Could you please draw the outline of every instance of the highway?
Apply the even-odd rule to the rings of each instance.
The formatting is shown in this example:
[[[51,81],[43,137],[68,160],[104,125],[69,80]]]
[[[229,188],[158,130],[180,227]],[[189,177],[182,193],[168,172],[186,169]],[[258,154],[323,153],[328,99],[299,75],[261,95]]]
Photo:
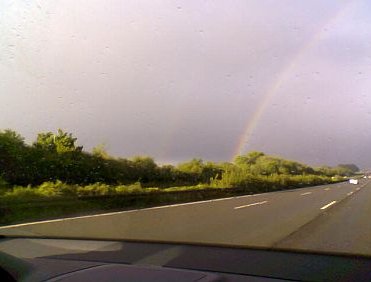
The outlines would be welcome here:
[[[220,244],[284,248],[332,252],[353,253],[371,255],[371,180],[362,179],[358,185],[353,185],[346,182],[334,184],[283,191],[243,196],[144,209],[54,220],[25,224],[1,227],[0,234],[7,235],[34,235],[65,237],[81,237],[115,239],[131,239]]]

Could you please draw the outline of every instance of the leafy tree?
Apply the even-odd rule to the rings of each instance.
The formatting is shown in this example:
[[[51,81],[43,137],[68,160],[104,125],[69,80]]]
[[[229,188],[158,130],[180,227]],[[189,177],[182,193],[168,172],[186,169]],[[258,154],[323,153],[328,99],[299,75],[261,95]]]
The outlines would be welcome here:
[[[141,169],[144,171],[152,171],[156,169],[157,168],[157,164],[155,162],[153,158],[146,156],[137,156],[132,159],[133,164],[139,169]]]
[[[9,129],[5,129],[7,130],[0,131],[0,176],[2,176],[4,180],[10,183],[20,183],[25,184],[26,177],[25,164],[25,156],[27,148],[24,142],[24,138],[16,132]]]
[[[77,138],[74,138],[71,133],[67,133],[60,129],[58,129],[57,134],[51,132],[43,133],[39,133],[36,141],[33,146],[49,151],[54,151],[58,153],[73,152],[81,152],[83,148],[82,146],[76,146]]]
[[[191,161],[185,162],[178,164],[177,169],[180,171],[188,173],[201,174],[204,166],[203,160],[194,158]]]
[[[211,179],[220,177],[223,171],[223,169],[219,166],[214,163],[210,162],[204,163],[202,159],[193,159],[189,161],[181,163],[177,166],[177,168],[180,172],[187,173],[192,183],[195,184],[198,182],[207,183],[209,183]]]
[[[153,158],[146,156],[137,156],[132,159],[132,163],[136,172],[139,181],[146,182],[152,181],[156,179],[157,175],[157,165],[153,159]]]
[[[344,168],[350,172],[353,173],[359,172],[360,170],[360,169],[357,165],[353,164],[339,164],[338,167],[343,168]]]
[[[270,175],[279,173],[280,162],[279,159],[274,158],[266,156],[262,156],[256,161],[255,168],[255,174]]]
[[[332,168],[328,166],[322,166],[318,168],[316,168],[316,170],[317,174],[322,175],[324,175],[330,177],[334,176],[339,173]]]
[[[96,146],[92,149],[92,154],[95,156],[103,158],[103,159],[107,159],[112,158],[108,153],[106,150],[106,146],[103,143]]]
[[[1,143],[0,144],[0,148],[2,148],[6,147],[9,149],[18,150],[18,148],[23,147],[25,146],[24,139],[21,135],[14,131],[9,129],[5,129],[5,130],[0,131],[0,139]]]
[[[236,165],[242,166],[245,165],[251,165],[256,163],[258,159],[266,155],[262,152],[257,151],[253,151],[245,155],[237,156],[234,161]]]
[[[56,150],[56,146],[54,140],[55,140],[55,136],[52,132],[49,132],[45,133],[40,133],[38,134],[37,139],[34,143],[34,146],[45,151],[55,152]]]

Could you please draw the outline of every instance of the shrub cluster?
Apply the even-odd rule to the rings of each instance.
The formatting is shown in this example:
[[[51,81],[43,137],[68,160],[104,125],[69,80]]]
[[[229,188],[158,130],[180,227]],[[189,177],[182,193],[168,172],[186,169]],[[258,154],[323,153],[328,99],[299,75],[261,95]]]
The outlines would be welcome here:
[[[331,177],[336,180],[353,174],[359,168],[352,164],[342,164],[334,168],[328,167],[313,168],[307,165],[277,157],[266,155],[261,152],[251,152],[245,155],[237,156],[233,162],[218,163],[206,162],[200,159],[196,159],[173,166],[172,165],[158,166],[151,157],[136,157],[129,159],[111,157],[102,146],[95,147],[91,153],[84,151],[82,146],[76,146],[77,139],[70,134],[60,130],[56,133],[48,132],[38,134],[37,139],[30,145],[26,144],[23,137],[16,132],[11,130],[0,131],[0,196],[9,198],[14,197],[30,198],[35,197],[55,197],[109,195],[132,193],[142,193],[161,190],[166,191],[197,190],[209,187],[216,188],[244,188],[250,191],[271,191],[283,189],[289,187],[297,187],[327,183],[331,181]]]
[[[136,193],[144,193],[154,191],[154,189],[147,188],[143,189],[140,182],[128,185],[121,185],[113,186],[102,183],[98,183],[82,186],[74,184],[69,184],[59,181],[55,182],[47,182],[40,184],[42,185],[34,186],[28,185],[27,187],[15,186],[4,191],[1,197],[3,199],[9,200],[14,199],[36,199],[52,197],[54,198],[63,197],[97,196],[110,195],[120,195]]]

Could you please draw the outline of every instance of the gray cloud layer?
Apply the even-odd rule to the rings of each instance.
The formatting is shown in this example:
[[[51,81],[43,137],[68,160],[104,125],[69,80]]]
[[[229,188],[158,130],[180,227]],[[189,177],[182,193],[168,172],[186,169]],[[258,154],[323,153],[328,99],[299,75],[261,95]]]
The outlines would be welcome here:
[[[243,134],[246,124],[250,121],[270,86],[279,79],[293,60],[297,60],[268,105],[245,148],[251,150],[260,150],[313,164],[353,162],[365,167],[370,166],[371,114],[370,76],[371,50],[371,21],[368,1],[351,3],[339,1],[279,1],[139,1],[63,1],[46,4],[24,3],[11,4],[5,1],[0,4],[0,117],[0,127],[16,129],[29,140],[34,139],[37,132],[63,128],[76,134],[82,144],[88,149],[104,141],[112,154],[126,156],[149,154],[161,161],[177,161],[197,157],[213,160],[229,160]]]

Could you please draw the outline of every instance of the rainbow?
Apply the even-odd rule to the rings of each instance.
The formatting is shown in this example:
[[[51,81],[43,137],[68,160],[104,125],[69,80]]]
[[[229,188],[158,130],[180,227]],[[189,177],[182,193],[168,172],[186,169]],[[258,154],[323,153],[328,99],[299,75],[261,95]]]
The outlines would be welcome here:
[[[314,34],[307,43],[303,45],[288,64],[284,66],[275,80],[274,80],[272,85],[268,88],[252,116],[247,122],[244,128],[243,133],[238,140],[237,146],[235,146],[231,160],[233,160],[236,156],[240,155],[245,151],[248,144],[259,122],[266,111],[271,102],[274,97],[278,92],[281,87],[288,79],[290,75],[295,68],[302,59],[305,54],[324,36],[326,31],[328,27],[336,23],[340,18],[344,16],[350,6],[350,1],[346,5],[336,11],[336,13],[327,21],[322,25],[320,27],[318,31],[314,33]]]

